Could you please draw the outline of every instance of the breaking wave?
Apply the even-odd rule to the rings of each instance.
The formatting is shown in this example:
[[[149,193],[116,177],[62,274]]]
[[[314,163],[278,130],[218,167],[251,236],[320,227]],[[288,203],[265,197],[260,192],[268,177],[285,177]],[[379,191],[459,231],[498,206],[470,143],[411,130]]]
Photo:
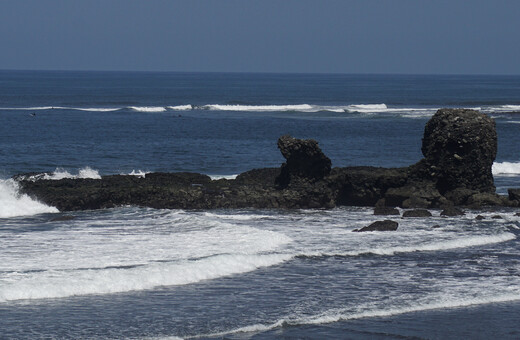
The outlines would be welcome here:
[[[148,171],[137,170],[137,172],[135,169],[128,173],[128,175],[139,177],[141,178],[145,178],[147,174],[151,173]]]
[[[28,299],[61,298],[79,295],[106,294],[151,289],[162,286],[182,285],[252,271],[259,268],[275,265],[290,259],[290,255],[277,254],[259,255],[247,255],[232,254],[228,255],[218,255],[197,260],[191,260],[169,263],[154,263],[130,268],[126,267],[65,271],[46,271],[32,274],[13,283],[4,284],[0,292],[0,302]]]
[[[222,179],[233,180],[238,176],[238,174],[234,174],[232,175],[209,175],[209,177],[213,180],[218,180]]]
[[[49,173],[45,173],[34,175],[24,178],[24,179],[33,181],[38,180],[50,180],[73,179],[102,179],[98,171],[88,167],[89,166],[79,169],[77,174],[73,174],[66,170],[62,168],[56,168],[55,172]]]
[[[520,162],[495,162],[492,167],[492,171],[493,175],[498,176],[515,176],[520,175]]]
[[[144,106],[132,106],[128,108],[138,112],[165,112],[167,109],[164,107],[160,107],[150,106],[152,107]]]
[[[193,106],[191,105],[179,105],[177,106],[168,106],[168,109],[177,111],[181,111],[192,110],[193,108]]]
[[[20,216],[28,216],[43,213],[54,213],[59,211],[56,208],[48,206],[30,198],[29,196],[19,193],[18,183],[12,179],[7,180],[0,180],[0,218],[8,218]]]

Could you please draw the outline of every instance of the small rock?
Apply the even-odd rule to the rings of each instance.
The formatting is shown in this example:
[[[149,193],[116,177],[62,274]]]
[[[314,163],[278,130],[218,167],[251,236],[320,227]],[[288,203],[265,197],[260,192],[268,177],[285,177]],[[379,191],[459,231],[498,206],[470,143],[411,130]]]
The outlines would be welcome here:
[[[503,219],[503,217],[499,215],[494,215],[490,218],[495,219]]]
[[[476,220],[484,220],[485,218],[485,217],[481,215],[477,215],[476,218]]]
[[[439,225],[435,225],[431,227],[434,229],[441,228],[441,226]]]
[[[398,226],[398,223],[394,221],[390,220],[386,220],[382,221],[377,221],[367,226],[360,229],[352,230],[356,232],[375,231],[393,231],[397,230]]]
[[[443,216],[453,217],[454,216],[461,216],[466,214],[461,210],[457,208],[453,207],[448,207],[443,210],[440,215]]]
[[[391,207],[384,207],[376,206],[374,209],[374,215],[400,215],[400,213],[398,209]]]
[[[410,210],[406,211],[403,213],[403,217],[431,217],[432,215],[429,210],[423,209],[413,209],[415,210]]]
[[[516,216],[520,216],[520,212],[518,212],[514,215]]]

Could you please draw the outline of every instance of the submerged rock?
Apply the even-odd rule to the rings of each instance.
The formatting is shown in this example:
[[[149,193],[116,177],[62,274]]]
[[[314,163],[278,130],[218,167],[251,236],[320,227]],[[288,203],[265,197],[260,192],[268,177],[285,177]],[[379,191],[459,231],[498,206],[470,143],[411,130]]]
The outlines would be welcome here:
[[[425,209],[415,209],[413,210],[409,210],[404,212],[402,216],[405,217],[430,217],[432,216],[431,212]]]
[[[373,223],[368,226],[358,229],[352,230],[355,232],[379,231],[393,231],[397,230],[398,226],[398,223],[394,221],[390,220],[385,220],[381,221],[377,221]]]

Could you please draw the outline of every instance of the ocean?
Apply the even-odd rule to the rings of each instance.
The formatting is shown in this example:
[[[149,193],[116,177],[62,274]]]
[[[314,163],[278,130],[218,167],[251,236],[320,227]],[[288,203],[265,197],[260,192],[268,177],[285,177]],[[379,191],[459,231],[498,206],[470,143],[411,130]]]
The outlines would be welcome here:
[[[339,75],[319,74],[264,74],[0,71],[0,339],[360,339],[520,339],[520,217],[517,209],[467,211],[464,217],[444,218],[435,209],[431,218],[400,218],[397,232],[355,233],[351,231],[382,218],[366,207],[340,207],[330,210],[160,210],[129,206],[96,211],[62,212],[19,193],[13,174],[47,171],[46,179],[93,178],[114,173],[144,176],[150,172],[191,171],[210,175],[213,179],[230,178],[253,168],[280,166],[284,160],[275,144],[281,135],[315,139],[334,166],[359,166],[401,167],[416,163],[421,157],[421,140],[425,124],[439,107],[475,108],[495,118],[498,135],[498,153],[493,169],[497,193],[506,194],[508,188],[520,186],[520,76]]]

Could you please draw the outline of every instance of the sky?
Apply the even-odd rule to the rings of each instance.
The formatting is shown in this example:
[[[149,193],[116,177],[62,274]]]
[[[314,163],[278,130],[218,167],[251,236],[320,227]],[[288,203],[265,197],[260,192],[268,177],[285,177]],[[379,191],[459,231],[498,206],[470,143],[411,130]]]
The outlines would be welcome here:
[[[515,0],[291,0],[74,0],[0,0],[0,69],[43,70],[125,70],[134,71],[332,73],[453,74],[493,74],[520,75],[520,1]]]

